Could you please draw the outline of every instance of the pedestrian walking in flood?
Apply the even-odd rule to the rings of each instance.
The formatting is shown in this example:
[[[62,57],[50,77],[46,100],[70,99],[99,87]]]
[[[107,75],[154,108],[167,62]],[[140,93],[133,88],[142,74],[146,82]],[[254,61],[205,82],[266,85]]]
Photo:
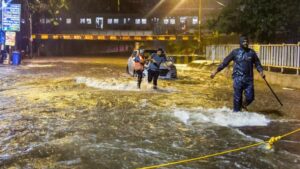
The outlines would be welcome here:
[[[161,64],[166,62],[167,61],[166,57],[162,48],[159,48],[156,53],[152,54],[150,61],[149,67],[148,70],[148,81],[149,85],[153,80],[153,89],[157,89],[159,74],[160,76],[160,66]]]
[[[233,50],[224,60],[218,67],[217,70],[213,71],[211,75],[212,80],[216,75],[217,73],[221,71],[230,64],[231,61],[234,61],[233,72],[232,76],[233,78],[234,97],[233,102],[233,106],[234,112],[241,111],[241,107],[247,110],[247,106],[251,104],[255,100],[254,93],[254,89],[253,70],[253,66],[255,66],[257,70],[260,74],[262,78],[265,78],[263,68],[259,59],[257,55],[254,50],[249,48],[249,42],[247,36],[240,36],[240,48]],[[246,98],[243,100],[243,92]]]
[[[139,48],[138,53],[134,60],[135,64],[134,65],[134,69],[137,75],[137,86],[139,90],[141,88],[141,84],[143,76],[145,61],[144,53],[144,49],[140,49]]]

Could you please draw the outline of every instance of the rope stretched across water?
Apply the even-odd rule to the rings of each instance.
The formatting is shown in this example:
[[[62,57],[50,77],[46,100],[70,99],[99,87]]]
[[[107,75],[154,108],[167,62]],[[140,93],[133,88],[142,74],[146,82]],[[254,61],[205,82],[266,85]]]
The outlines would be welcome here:
[[[300,132],[300,128],[297,129],[283,135],[275,137],[272,137],[267,141],[257,143],[242,147],[225,151],[208,155],[198,157],[184,160],[176,161],[163,164],[156,165],[140,168],[137,169],[153,169],[158,168],[165,167],[173,165],[185,163],[201,160],[217,156],[228,154],[234,152],[240,151],[254,147],[256,147],[265,144],[267,149],[272,149],[274,143],[275,143],[281,139],[288,136],[298,132]]]

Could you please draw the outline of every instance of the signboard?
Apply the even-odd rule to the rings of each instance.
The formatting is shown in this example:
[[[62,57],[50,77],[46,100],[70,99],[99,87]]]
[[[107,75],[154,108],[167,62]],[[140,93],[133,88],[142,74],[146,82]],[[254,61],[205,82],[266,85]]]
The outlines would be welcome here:
[[[20,31],[20,26],[21,8],[21,4],[9,4],[8,6],[3,8],[2,13],[2,30],[5,31],[10,31],[14,32],[16,31]]]
[[[6,42],[5,40],[5,45],[10,46],[15,46],[16,40],[16,32],[6,32],[5,35],[6,35],[5,38]]]

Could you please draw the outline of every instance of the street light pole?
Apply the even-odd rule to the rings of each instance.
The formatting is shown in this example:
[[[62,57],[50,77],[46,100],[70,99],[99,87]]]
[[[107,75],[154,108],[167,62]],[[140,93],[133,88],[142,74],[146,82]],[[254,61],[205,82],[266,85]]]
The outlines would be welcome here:
[[[1,35],[3,35],[4,37],[0,37],[4,39],[5,39],[5,34],[6,33],[2,33],[2,12],[3,6],[2,8],[3,2],[3,0],[1,0],[0,4],[1,2],[0,7],[1,5],[0,15],[1,19],[0,17],[1,21],[1,25],[0,26],[1,26],[1,30],[0,31],[1,31]],[[2,45],[1,43],[1,47],[0,51],[4,50],[5,46],[4,48],[5,42],[4,40]],[[2,51],[1,53],[1,57],[4,57],[2,55]]]
[[[118,43],[118,55],[120,55],[120,39],[121,35],[121,31],[119,28],[119,32]],[[120,0],[118,0],[118,5],[117,3],[118,7],[118,13],[120,13],[120,7],[121,3],[120,5]],[[121,21],[119,17],[119,21],[118,23],[119,25]],[[117,26],[120,27],[120,25]]]
[[[202,14],[202,0],[199,0],[198,5],[199,5],[198,14],[198,47],[199,49],[198,48],[199,52],[199,56],[201,53],[201,28]]]
[[[32,31],[32,16],[30,12],[30,9],[28,0],[25,1],[26,5],[26,8],[28,17],[29,29],[29,46],[30,58],[33,58],[33,46]]]
[[[120,12],[120,0],[118,0],[118,12]]]
[[[30,57],[32,60],[33,56],[33,44],[32,29],[32,16],[30,12],[29,13],[29,25],[30,29],[29,32],[30,30],[29,35],[30,36],[29,39],[30,40],[29,44],[30,50],[29,48],[30,52]]]

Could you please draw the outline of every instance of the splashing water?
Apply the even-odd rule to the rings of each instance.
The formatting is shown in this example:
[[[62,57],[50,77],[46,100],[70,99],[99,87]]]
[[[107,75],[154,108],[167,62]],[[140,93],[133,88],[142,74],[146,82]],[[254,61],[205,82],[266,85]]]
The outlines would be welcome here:
[[[108,90],[112,90],[129,91],[138,91],[137,87],[136,82],[130,81],[132,82],[122,83],[121,83],[115,79],[109,79],[104,81],[94,78],[80,77],[76,77],[76,83],[83,84],[84,84],[89,87],[92,87],[100,89]]]
[[[241,112],[235,113],[228,108],[210,109],[202,108],[197,106],[208,107],[212,105],[216,107],[227,105],[230,93],[227,83],[209,83],[210,72],[205,68],[197,70],[188,67],[178,68],[179,79],[172,81],[160,80],[159,90],[153,91],[151,83],[148,87],[145,78],[142,84],[142,90],[137,90],[136,79],[124,74],[124,65],[127,61],[127,57],[118,62],[114,58],[93,60],[73,59],[64,58],[57,61],[57,58],[45,60],[41,63],[33,62],[28,66],[13,67],[2,66],[0,74],[1,80],[0,114],[1,123],[0,166],[8,168],[139,168],[182,159],[186,159],[252,144],[289,131],[300,126],[299,119],[287,115],[289,110],[284,109],[284,116],[277,116],[268,112],[263,114],[257,113]],[[202,168],[283,168],[296,169],[300,168],[298,135],[281,140],[273,153],[262,148],[254,149],[197,162],[174,166],[169,168],[195,169]],[[265,109],[273,108],[273,101],[265,100],[270,97],[259,93],[261,98],[254,105],[253,109],[257,110],[264,105],[271,105]],[[297,100],[288,103],[298,110]],[[266,89],[258,84],[257,88],[261,93]],[[45,68],[55,62],[53,67]],[[284,99],[292,98],[290,95]],[[172,88],[177,90],[170,92]]]
[[[187,124],[189,119],[190,119],[190,114],[188,112],[180,110],[176,110],[178,111],[174,111],[174,116],[181,120],[183,123]]]
[[[233,112],[233,111],[229,109],[224,107],[225,108],[215,109],[208,109],[200,108],[189,111],[183,110],[177,110],[179,109],[174,110],[174,116],[184,123],[187,124],[190,122],[196,122],[211,123],[222,126],[242,127],[245,126],[267,126],[271,121],[272,120],[268,119],[263,115],[257,113],[251,112],[253,113],[247,112]]]
[[[114,79],[114,78],[102,80],[100,79],[85,77],[76,77],[75,79],[76,83],[81,84],[85,84],[86,86],[95,88],[99,89],[108,90],[127,91],[141,91],[141,89],[138,89],[137,86],[137,82],[135,81],[121,81],[118,79]],[[163,93],[167,93],[176,92],[177,90],[173,88],[165,88],[159,87],[159,89],[154,91]],[[153,91],[152,88],[152,84],[149,84],[145,82],[143,82],[142,85],[142,90],[149,91]]]

